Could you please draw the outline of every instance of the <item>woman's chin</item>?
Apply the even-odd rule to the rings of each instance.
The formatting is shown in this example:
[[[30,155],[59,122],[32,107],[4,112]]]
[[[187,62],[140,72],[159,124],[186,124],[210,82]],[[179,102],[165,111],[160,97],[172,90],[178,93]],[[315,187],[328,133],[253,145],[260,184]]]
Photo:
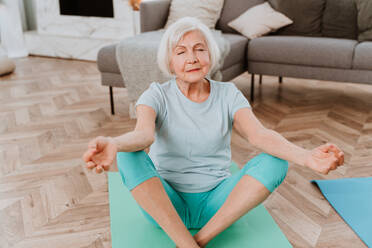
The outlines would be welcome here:
[[[201,81],[205,78],[206,74],[202,73],[198,73],[197,75],[186,75],[186,77],[179,78],[182,79],[184,81],[192,83],[196,82],[200,82]]]

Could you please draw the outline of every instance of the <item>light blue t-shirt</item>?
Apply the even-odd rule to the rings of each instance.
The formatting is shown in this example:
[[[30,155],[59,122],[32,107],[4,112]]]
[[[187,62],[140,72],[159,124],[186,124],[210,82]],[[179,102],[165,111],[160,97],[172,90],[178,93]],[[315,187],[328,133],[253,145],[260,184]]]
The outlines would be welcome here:
[[[251,108],[248,101],[233,82],[221,82],[209,79],[210,83],[210,95],[204,102],[198,103],[191,100],[184,95],[179,88],[175,79],[162,83],[153,82],[146,91],[144,91],[137,101],[136,105],[143,104],[152,107],[156,113],[156,128],[155,141],[150,147],[149,155],[160,175],[177,191],[193,193],[209,191],[218,185],[220,181],[231,175],[229,168],[231,164],[231,152],[230,145],[234,114],[238,109],[246,107]]]

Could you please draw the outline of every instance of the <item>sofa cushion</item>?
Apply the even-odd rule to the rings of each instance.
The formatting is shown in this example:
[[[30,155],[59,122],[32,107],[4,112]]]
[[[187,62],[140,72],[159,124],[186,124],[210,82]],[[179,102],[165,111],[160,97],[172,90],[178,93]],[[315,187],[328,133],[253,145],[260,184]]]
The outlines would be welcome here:
[[[325,10],[323,15],[322,24],[322,35],[325,37],[352,39],[356,40],[358,32],[357,25],[357,9],[354,0],[327,0]]]
[[[174,23],[179,19],[185,17],[195,17],[199,19],[203,23],[210,28],[215,28],[216,23],[220,16],[222,9],[224,0],[202,0],[204,1],[196,0],[172,0],[170,4],[169,15],[166,24],[164,28],[167,29],[170,25]]]
[[[370,0],[355,0],[356,2],[358,14],[358,40],[361,41],[365,41],[369,40],[372,41],[372,1]]]
[[[216,25],[216,29],[220,29],[222,32],[238,34],[239,33],[227,25],[229,24],[228,23],[239,16],[243,13],[248,9],[254,6],[265,2],[265,0],[225,0],[224,3],[221,13],[220,18],[217,23]]]
[[[222,67],[222,70],[230,67],[235,64],[246,61],[246,55],[248,40],[247,38],[241,35],[225,33],[224,35],[223,33],[223,37],[229,41],[230,45],[230,51],[228,55],[226,57],[224,63]]]
[[[274,9],[282,13],[295,23],[280,29],[275,33],[278,35],[290,35],[313,36],[321,36],[321,25],[322,17],[325,6],[325,0],[269,0],[269,2]]]
[[[276,30],[280,28],[293,23],[294,22],[281,13],[273,9],[267,1],[265,3],[257,5],[249,9],[237,18],[232,21],[228,23],[228,25],[238,31],[238,32],[251,39],[259,37]]]
[[[353,63],[353,69],[359,69],[372,70],[372,42],[361,42],[355,47]]]
[[[118,44],[113,44],[111,45],[105,46],[100,49],[97,56],[97,64],[99,71],[104,72],[120,73],[120,72],[117,61],[116,60],[116,45]]]
[[[288,64],[313,66],[350,69],[352,64],[352,60],[354,49],[358,41],[347,39],[324,38],[314,37],[284,36],[264,36],[251,40],[248,47],[248,60],[258,62],[266,62],[284,64]]]

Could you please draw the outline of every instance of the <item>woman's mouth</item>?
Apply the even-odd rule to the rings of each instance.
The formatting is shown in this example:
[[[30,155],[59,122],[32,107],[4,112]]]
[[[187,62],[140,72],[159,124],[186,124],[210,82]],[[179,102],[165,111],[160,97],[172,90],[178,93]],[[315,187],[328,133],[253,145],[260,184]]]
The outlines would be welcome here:
[[[197,69],[193,69],[186,72],[194,72],[200,70],[200,68],[195,68]]]

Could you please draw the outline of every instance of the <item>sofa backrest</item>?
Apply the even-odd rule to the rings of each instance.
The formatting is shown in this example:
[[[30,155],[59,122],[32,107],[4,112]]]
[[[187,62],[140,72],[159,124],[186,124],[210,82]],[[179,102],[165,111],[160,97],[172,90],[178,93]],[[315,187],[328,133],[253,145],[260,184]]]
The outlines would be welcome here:
[[[278,30],[276,34],[281,35],[291,35],[310,36],[314,36],[318,37],[321,36],[321,27],[322,17],[326,3],[326,0],[267,0],[273,8],[286,16],[292,20],[293,24],[289,25]]]
[[[270,35],[284,35],[321,36],[338,38],[357,39],[357,11],[354,0],[268,0],[271,6],[278,11],[284,14],[294,21],[294,23],[278,30]],[[219,19],[216,25],[216,29],[220,29],[222,32],[229,33],[239,33],[226,24],[236,18],[250,8],[258,4],[265,2],[267,0],[224,0],[224,5]]]
[[[327,0],[325,10],[323,14],[322,25],[322,35],[326,37],[343,38],[356,40],[358,35],[357,18],[357,8],[354,0]]]

